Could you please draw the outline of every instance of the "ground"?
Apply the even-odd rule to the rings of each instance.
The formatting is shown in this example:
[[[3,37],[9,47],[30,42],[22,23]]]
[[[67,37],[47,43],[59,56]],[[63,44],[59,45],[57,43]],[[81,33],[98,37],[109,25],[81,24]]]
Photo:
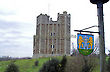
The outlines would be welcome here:
[[[4,72],[6,68],[8,65],[9,64],[12,62],[14,62],[19,68],[20,72],[38,72],[41,67],[42,67],[43,63],[44,63],[50,59],[52,58],[48,57],[47,58],[43,58],[33,59],[28,59],[16,60],[2,61],[0,61],[0,72]],[[97,65],[95,69],[94,68],[93,72],[99,72],[99,65]],[[39,62],[38,66],[35,66],[34,63],[37,59]],[[63,58],[61,57],[54,57],[60,60]],[[67,57],[67,59],[69,58],[71,57]],[[97,61],[99,61],[98,59]]]

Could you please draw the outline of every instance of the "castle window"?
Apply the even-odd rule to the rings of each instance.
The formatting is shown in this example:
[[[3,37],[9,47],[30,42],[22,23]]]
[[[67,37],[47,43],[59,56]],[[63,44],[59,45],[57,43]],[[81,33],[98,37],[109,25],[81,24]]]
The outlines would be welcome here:
[[[50,33],[50,36],[55,36],[55,33]]]
[[[52,53],[53,55],[53,50]]]
[[[51,48],[54,48],[54,45],[51,45]]]
[[[54,35],[55,37],[55,32]]]
[[[49,34],[52,36],[52,33]]]
[[[36,42],[36,37],[34,35],[34,47]]]

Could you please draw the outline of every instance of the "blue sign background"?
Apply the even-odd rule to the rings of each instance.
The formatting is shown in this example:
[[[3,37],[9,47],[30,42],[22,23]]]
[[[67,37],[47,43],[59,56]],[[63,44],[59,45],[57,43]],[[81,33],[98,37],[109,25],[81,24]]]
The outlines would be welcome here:
[[[77,48],[80,49],[94,49],[94,35],[86,34],[78,34],[77,37],[78,37],[77,40]]]

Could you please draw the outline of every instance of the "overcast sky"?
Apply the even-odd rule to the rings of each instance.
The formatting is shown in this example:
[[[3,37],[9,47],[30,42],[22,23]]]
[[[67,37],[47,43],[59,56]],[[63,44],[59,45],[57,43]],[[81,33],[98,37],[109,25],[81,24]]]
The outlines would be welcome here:
[[[32,56],[33,48],[33,35],[35,35],[36,21],[36,17],[41,13],[50,15],[56,22],[57,18],[57,13],[63,13],[63,11],[66,11],[71,14],[71,33],[72,35],[76,35],[76,32],[73,31],[76,29],[81,29],[95,25],[98,25],[97,13],[97,9],[96,5],[91,4],[89,0],[0,0],[0,56],[6,56],[21,57]],[[107,51],[109,49],[110,51],[110,34],[109,29],[110,25],[110,2],[108,2],[108,3],[104,5],[104,9],[105,33],[105,41]],[[94,28],[90,30],[97,31],[97,28]],[[74,39],[76,38],[72,38],[72,42],[76,42]],[[96,33],[95,35],[97,35]]]

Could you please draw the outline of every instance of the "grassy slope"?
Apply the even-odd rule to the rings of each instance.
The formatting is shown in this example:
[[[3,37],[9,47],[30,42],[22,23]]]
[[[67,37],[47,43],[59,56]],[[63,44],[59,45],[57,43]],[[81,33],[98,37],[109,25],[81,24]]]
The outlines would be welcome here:
[[[45,58],[31,59],[17,60],[13,62],[19,67],[20,72],[38,72],[44,62],[48,61],[48,60],[52,58],[47,57],[49,58]],[[13,60],[9,61],[0,61],[0,72],[4,72],[6,68],[8,65],[9,64],[14,61],[11,61]],[[35,66],[34,63],[37,59],[39,62],[38,66]],[[55,57],[58,58],[60,60],[63,58],[61,57]]]
[[[14,61],[14,62],[19,68],[20,72],[38,72],[41,67],[43,63],[52,58],[38,58],[38,59],[32,59],[18,60]],[[0,61],[0,72],[4,72],[6,68],[8,65],[9,64],[13,61]],[[95,72],[99,72],[99,65],[92,71]],[[35,66],[34,63],[36,60],[40,61],[39,62],[38,66]],[[60,60],[63,58],[61,57],[55,57],[58,58]],[[67,57],[70,58],[72,57]]]

